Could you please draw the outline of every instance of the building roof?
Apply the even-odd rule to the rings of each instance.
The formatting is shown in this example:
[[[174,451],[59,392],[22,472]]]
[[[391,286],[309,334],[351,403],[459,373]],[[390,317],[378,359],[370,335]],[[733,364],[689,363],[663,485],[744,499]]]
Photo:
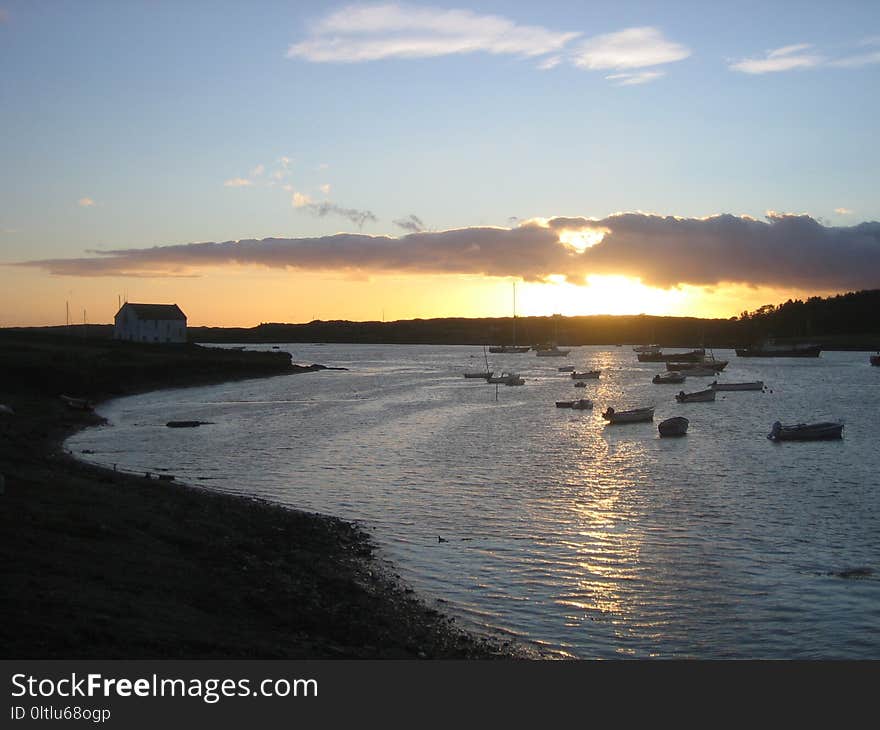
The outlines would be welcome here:
[[[125,303],[120,310],[121,311],[127,307],[133,310],[140,320],[186,320],[186,316],[176,304],[153,304]]]

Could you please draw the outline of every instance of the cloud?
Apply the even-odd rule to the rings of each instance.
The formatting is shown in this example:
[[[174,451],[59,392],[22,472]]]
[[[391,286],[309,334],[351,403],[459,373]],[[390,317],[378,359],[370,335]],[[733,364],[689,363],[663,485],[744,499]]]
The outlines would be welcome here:
[[[576,52],[572,59],[575,66],[592,70],[621,70],[654,66],[682,60],[690,56],[691,52],[688,48],[665,38],[659,29],[651,27],[632,27],[621,31],[598,36],[585,41]]]
[[[601,219],[562,217],[526,221],[513,228],[478,227],[407,234],[398,238],[349,232],[325,237],[215,242],[93,252],[91,257],[29,261],[17,265],[44,269],[53,274],[81,276],[178,275],[200,271],[206,267],[241,264],[314,271],[330,270],[357,273],[469,274],[543,281],[560,276],[580,285],[591,274],[622,275],[640,278],[646,285],[668,288],[680,285],[711,286],[727,283],[820,290],[877,288],[880,268],[880,222],[867,222],[852,226],[827,226],[806,215],[771,214],[764,220],[726,214],[698,219],[625,212]]]
[[[92,198],[88,197],[81,197],[76,203],[81,207],[93,207],[97,204]]]
[[[850,209],[843,207],[834,208],[834,212],[839,215],[851,215],[854,211]]]
[[[251,177],[258,177],[262,175],[265,170],[265,166],[262,164],[257,164],[251,172]]]
[[[731,69],[750,74],[760,74],[816,67],[824,63],[825,59],[821,56],[807,51],[813,47],[809,44],[795,44],[769,51],[763,58],[749,58],[738,61],[729,65]]]
[[[664,71],[651,70],[653,71],[631,72],[618,73],[607,76],[605,80],[616,81],[618,86],[634,85],[638,85],[652,81],[665,75]]]
[[[9,14],[7,10],[0,8],[0,25],[7,23],[9,19]]]
[[[291,203],[294,208],[301,208],[306,206],[311,203],[311,199],[308,195],[298,192],[294,192],[292,196]]]
[[[404,230],[415,233],[423,231],[425,227],[423,222],[418,216],[411,214],[404,218],[393,221],[394,225]]]
[[[331,189],[331,185],[326,183],[319,186],[319,190],[324,194],[327,195],[329,194]]]
[[[844,68],[859,68],[868,65],[880,63],[880,50],[870,52],[842,58],[831,61],[828,65],[833,67]]]
[[[253,183],[250,179],[240,178],[233,178],[225,181],[223,186],[230,187],[244,187],[253,185]]]
[[[346,208],[330,202],[315,203],[309,202],[301,206],[296,206],[305,208],[315,215],[319,217],[333,216],[345,218],[362,229],[363,225],[368,222],[377,222],[378,218],[370,211],[361,210],[350,208]]]
[[[555,52],[580,34],[575,32],[557,32],[538,26],[520,25],[501,16],[478,14],[468,10],[447,9],[390,3],[367,5],[349,5],[327,15],[312,25],[310,34],[306,39],[290,46],[287,53],[288,58],[300,58],[313,62],[353,63],[395,58],[424,58],[478,52],[532,57]]]

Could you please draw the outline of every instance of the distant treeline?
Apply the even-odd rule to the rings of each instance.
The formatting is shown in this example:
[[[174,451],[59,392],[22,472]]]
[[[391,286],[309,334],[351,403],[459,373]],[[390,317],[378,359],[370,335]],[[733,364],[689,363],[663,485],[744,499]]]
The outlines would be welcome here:
[[[566,317],[519,317],[516,321],[516,340],[518,344],[538,345],[553,342],[563,345],[608,345],[630,343],[655,343],[669,347],[735,347],[758,343],[768,338],[783,342],[808,342],[820,344],[826,349],[857,349],[872,350],[880,348],[880,290],[870,290],[824,298],[818,297],[765,306],[729,319],[704,319],[692,317],[666,317],[643,315],[601,315]],[[403,320],[390,322],[316,321],[303,324],[266,323],[250,328],[188,327],[189,339],[194,342],[219,343],[276,343],[299,342],[396,344],[513,344],[514,319],[508,318],[446,318]],[[112,327],[108,325],[89,325],[89,337],[112,336]],[[74,334],[81,331],[81,326],[69,329]]]

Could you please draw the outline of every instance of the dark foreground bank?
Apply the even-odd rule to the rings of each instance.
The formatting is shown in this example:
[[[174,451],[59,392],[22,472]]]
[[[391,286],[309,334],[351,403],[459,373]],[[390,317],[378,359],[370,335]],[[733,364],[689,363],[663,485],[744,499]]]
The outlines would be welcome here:
[[[369,537],[354,524],[330,517],[293,511],[246,498],[215,494],[163,481],[117,473],[77,462],[62,452],[61,443],[69,433],[98,421],[94,415],[70,408],[59,396],[98,399],[145,390],[294,372],[288,357],[250,359],[247,352],[227,356],[186,345],[166,352],[104,341],[71,343],[63,338],[29,338],[0,333],[0,404],[11,407],[15,414],[0,412],[0,471],[6,482],[0,501],[0,556],[4,588],[0,611],[0,645],[5,658],[488,658],[514,655],[510,646],[477,637],[458,629],[453,621],[424,604],[375,558]]]

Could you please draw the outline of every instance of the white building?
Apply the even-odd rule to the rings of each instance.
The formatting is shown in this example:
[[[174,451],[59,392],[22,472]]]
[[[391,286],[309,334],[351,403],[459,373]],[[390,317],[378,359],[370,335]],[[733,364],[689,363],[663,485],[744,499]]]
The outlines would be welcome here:
[[[125,303],[115,316],[114,339],[150,343],[184,343],[187,338],[187,323],[186,316],[176,304],[145,304]]]

